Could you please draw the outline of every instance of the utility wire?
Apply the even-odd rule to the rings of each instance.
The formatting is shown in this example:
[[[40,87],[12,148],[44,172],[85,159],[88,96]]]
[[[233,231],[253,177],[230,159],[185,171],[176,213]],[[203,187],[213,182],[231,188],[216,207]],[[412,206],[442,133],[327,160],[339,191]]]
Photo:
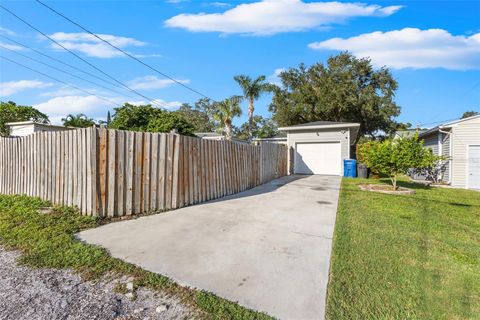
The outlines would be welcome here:
[[[4,35],[0,35],[0,37],[25,48],[35,52],[40,55],[64,65],[69,67],[75,70],[83,73],[90,76],[107,83],[118,88],[124,89],[123,87],[115,83],[105,79],[81,69],[76,67],[61,60],[46,54],[40,51],[21,43]]]
[[[159,74],[171,80],[189,90],[205,98],[210,99],[208,96],[202,93],[166,74],[162,72],[148,64],[138,58],[116,46],[113,44],[87,29],[78,23],[67,17],[63,14],[54,9],[41,1],[37,0],[37,2],[56,14],[90,34],[101,41],[113,48],[119,51],[125,55],[135,60],[146,67]]]
[[[94,96],[111,104],[118,107],[118,103],[112,100],[105,98],[102,97],[83,89],[68,83],[64,81],[51,76],[40,71],[34,69],[16,61],[15,61],[3,56],[0,56],[0,59],[3,59],[34,72],[39,74],[50,79],[83,92],[89,95]]]
[[[50,68],[81,80],[100,87],[115,93],[117,94],[124,95],[124,93],[117,91],[97,83],[89,80],[66,71],[51,65],[43,62],[34,58],[28,56],[19,52],[17,52],[2,45],[0,45],[0,48],[11,51],[12,53],[16,54],[40,64],[44,65]]]
[[[96,70],[114,81],[131,92],[149,101],[153,104],[154,103],[161,107],[166,107],[153,99],[146,96],[131,88],[104,71],[64,46],[60,43],[38,29],[25,20],[20,17],[10,10],[0,4],[0,8],[6,11],[19,20],[34,30],[38,32],[51,41],[68,52],[84,62]]]
[[[433,122],[427,123],[420,123],[419,126],[427,125],[438,124],[442,123],[446,123],[456,120],[458,120],[458,118],[452,118],[454,119],[450,119]]]

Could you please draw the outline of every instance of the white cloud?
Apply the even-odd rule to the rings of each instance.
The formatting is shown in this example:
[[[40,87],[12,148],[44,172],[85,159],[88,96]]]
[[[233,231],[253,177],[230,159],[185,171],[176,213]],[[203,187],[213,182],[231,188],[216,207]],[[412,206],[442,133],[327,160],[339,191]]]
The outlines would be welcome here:
[[[161,58],[164,56],[160,54],[135,54],[129,53],[131,54],[137,58],[141,59],[144,58]]]
[[[318,50],[336,50],[343,51],[348,50],[358,57],[370,57],[376,66],[388,66],[396,69],[409,68],[442,68],[454,70],[480,69],[480,33],[467,36],[460,35],[456,36],[443,29],[434,29],[422,30],[415,28],[404,28],[404,29],[385,32],[378,31],[349,38],[334,38],[324,41],[309,44],[310,48]]]
[[[16,45],[15,45],[4,43],[0,41],[0,46],[1,46],[13,51],[21,51],[25,49],[26,48]]]
[[[112,109],[114,106],[101,98],[93,95],[83,95],[76,93],[78,94],[59,96],[51,98],[44,102],[34,105],[34,107],[48,115],[52,124],[62,124],[61,119],[66,117],[66,115],[82,113],[93,118],[104,118],[107,111]],[[179,108],[182,103],[178,101],[168,101],[161,99],[156,99],[152,101],[141,101],[143,100],[134,101],[126,97],[122,97],[118,96],[114,97],[108,97],[102,96],[104,98],[117,103],[117,108],[126,102],[136,105],[149,104],[158,103],[166,109],[171,111]]]
[[[232,5],[232,4],[225,2],[207,2],[203,3],[204,6],[221,7],[231,7]]]
[[[0,26],[0,34],[10,35],[11,36],[15,35],[17,34],[13,31],[6,28]]]
[[[133,105],[144,105],[149,104],[155,107],[159,107],[161,104],[162,108],[172,111],[177,110],[182,104],[182,102],[176,101],[168,101],[161,99],[154,99],[153,101],[137,100],[127,100],[126,102]]]
[[[106,58],[119,57],[124,56],[122,53],[106,44],[102,42],[102,41],[87,33],[70,33],[59,32],[49,35],[67,49],[79,51],[91,57]],[[99,34],[100,37],[110,42],[117,47],[122,48],[133,46],[138,47],[143,46],[147,43],[131,38],[111,35],[103,34]],[[52,47],[57,49],[59,48],[56,44],[52,44]]]
[[[154,102],[159,104],[163,106],[166,109],[171,111],[176,110],[182,105],[182,102],[176,101],[166,101],[162,99],[155,99]]]
[[[106,112],[112,105],[98,97],[91,95],[86,96],[76,95],[69,96],[65,96],[52,98],[44,102],[33,106],[48,115],[52,123],[57,124],[61,123],[61,118],[64,118],[68,114],[74,114],[83,113],[89,115],[89,114]]]
[[[136,89],[151,90],[164,88],[176,83],[172,80],[168,79],[162,79],[155,76],[145,76],[143,77],[139,77],[132,80],[127,83],[132,89]],[[191,82],[187,79],[178,79],[179,82],[185,84]]]
[[[287,70],[284,68],[278,68],[274,70],[273,74],[267,77],[267,82],[274,84],[278,86],[281,86],[281,80],[279,77],[280,74]]]
[[[231,34],[235,33],[257,35],[271,35],[284,32],[302,31],[326,26],[335,23],[340,23],[350,18],[370,16],[388,16],[399,10],[402,6],[392,6],[382,7],[378,5],[369,5],[361,3],[319,2],[304,2],[300,0],[263,0],[253,3],[241,4],[222,13],[208,14],[204,13],[194,14],[180,14],[165,21],[166,26],[181,28],[196,32],[218,32],[226,34]]]
[[[16,81],[2,82],[0,84],[0,96],[7,96],[12,95],[19,92],[30,89],[36,89],[48,87],[53,85],[53,84],[40,81],[36,80],[18,80],[20,81]]]

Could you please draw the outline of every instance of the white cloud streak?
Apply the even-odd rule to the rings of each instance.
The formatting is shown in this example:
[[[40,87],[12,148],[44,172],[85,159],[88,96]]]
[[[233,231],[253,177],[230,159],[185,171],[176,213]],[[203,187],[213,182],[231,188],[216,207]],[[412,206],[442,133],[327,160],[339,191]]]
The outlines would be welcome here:
[[[372,16],[377,17],[389,16],[399,10],[402,6],[392,6],[382,7],[378,5],[369,5],[361,3],[326,2],[304,2],[300,0],[263,0],[253,3],[241,4],[222,13],[180,14],[165,21],[165,25],[169,27],[181,28],[194,32],[219,32],[225,34],[244,34],[262,36],[271,35],[286,32],[296,32],[325,27],[334,23],[341,23],[351,18]]]
[[[375,32],[363,34],[349,38],[333,38],[325,41],[310,43],[309,47],[316,50],[330,50],[349,51],[358,57],[370,57],[376,66],[386,66],[397,69],[408,68],[418,69],[423,68],[441,68],[455,70],[480,69],[480,33],[467,36],[460,35],[456,36],[443,29],[433,29],[423,30],[415,28],[404,28],[404,29],[385,32]]]
[[[281,80],[279,76],[282,72],[286,71],[286,69],[284,68],[278,68],[274,70],[273,74],[267,77],[267,81],[272,84],[274,84],[278,86],[281,86]]]
[[[16,45],[14,45],[6,43],[0,42],[0,46],[2,46],[10,50],[15,51],[21,51],[25,49],[26,48]]]
[[[13,36],[17,34],[15,32],[11,30],[0,26],[0,34],[3,34]]]
[[[172,80],[168,79],[162,79],[155,76],[146,76],[142,77],[139,77],[132,80],[127,83],[131,88],[141,90],[152,90],[165,88],[170,86],[176,83]],[[176,79],[181,83],[186,84],[190,82],[188,79]]]
[[[77,51],[86,54],[87,56],[101,58],[111,58],[124,56],[121,52],[102,42],[102,41],[87,33],[70,33],[58,32],[50,35],[53,39],[59,42],[63,46],[68,49]],[[147,44],[146,43],[132,38],[103,34],[99,34],[100,37],[110,42],[114,45],[120,48],[124,48],[133,46],[136,47],[141,47]],[[56,49],[60,47],[53,43],[51,46]]]
[[[25,90],[45,88],[54,85],[51,83],[46,83],[41,81],[35,80],[21,80],[17,81],[0,82],[0,96],[4,97],[5,96],[9,96]]]

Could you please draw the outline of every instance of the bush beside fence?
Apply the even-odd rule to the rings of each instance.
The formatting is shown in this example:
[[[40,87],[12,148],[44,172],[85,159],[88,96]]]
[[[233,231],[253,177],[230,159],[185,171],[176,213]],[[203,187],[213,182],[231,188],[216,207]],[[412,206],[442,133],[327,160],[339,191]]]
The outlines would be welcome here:
[[[0,138],[0,194],[24,194],[49,200],[53,203],[77,206],[83,214],[113,217],[172,209],[199,203],[243,191],[287,174],[287,146],[265,143],[255,146],[226,141],[212,141],[174,134],[137,132],[91,128],[57,132],[40,132],[26,137],[14,138]]]

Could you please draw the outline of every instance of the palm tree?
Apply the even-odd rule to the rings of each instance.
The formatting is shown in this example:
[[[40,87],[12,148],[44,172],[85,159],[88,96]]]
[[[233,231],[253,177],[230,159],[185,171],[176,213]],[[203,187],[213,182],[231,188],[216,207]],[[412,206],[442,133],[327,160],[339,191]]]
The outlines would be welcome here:
[[[75,115],[71,114],[68,114],[66,118],[62,118],[63,125],[69,127],[73,127],[84,128],[93,126],[95,123],[94,119],[90,118],[89,118],[84,114],[79,114]]]
[[[213,115],[215,120],[219,121],[220,125],[223,126],[224,132],[227,140],[232,140],[232,121],[234,117],[240,116],[242,112],[240,107],[240,103],[242,100],[242,96],[233,96],[216,103],[216,109]]]
[[[240,86],[243,91],[244,96],[249,102],[249,108],[248,112],[249,118],[249,134],[251,138],[253,124],[254,118],[253,119],[254,111],[254,101],[258,99],[262,94],[271,90],[271,84],[265,82],[266,76],[262,75],[253,80],[249,76],[245,75],[238,75],[233,78]]]

